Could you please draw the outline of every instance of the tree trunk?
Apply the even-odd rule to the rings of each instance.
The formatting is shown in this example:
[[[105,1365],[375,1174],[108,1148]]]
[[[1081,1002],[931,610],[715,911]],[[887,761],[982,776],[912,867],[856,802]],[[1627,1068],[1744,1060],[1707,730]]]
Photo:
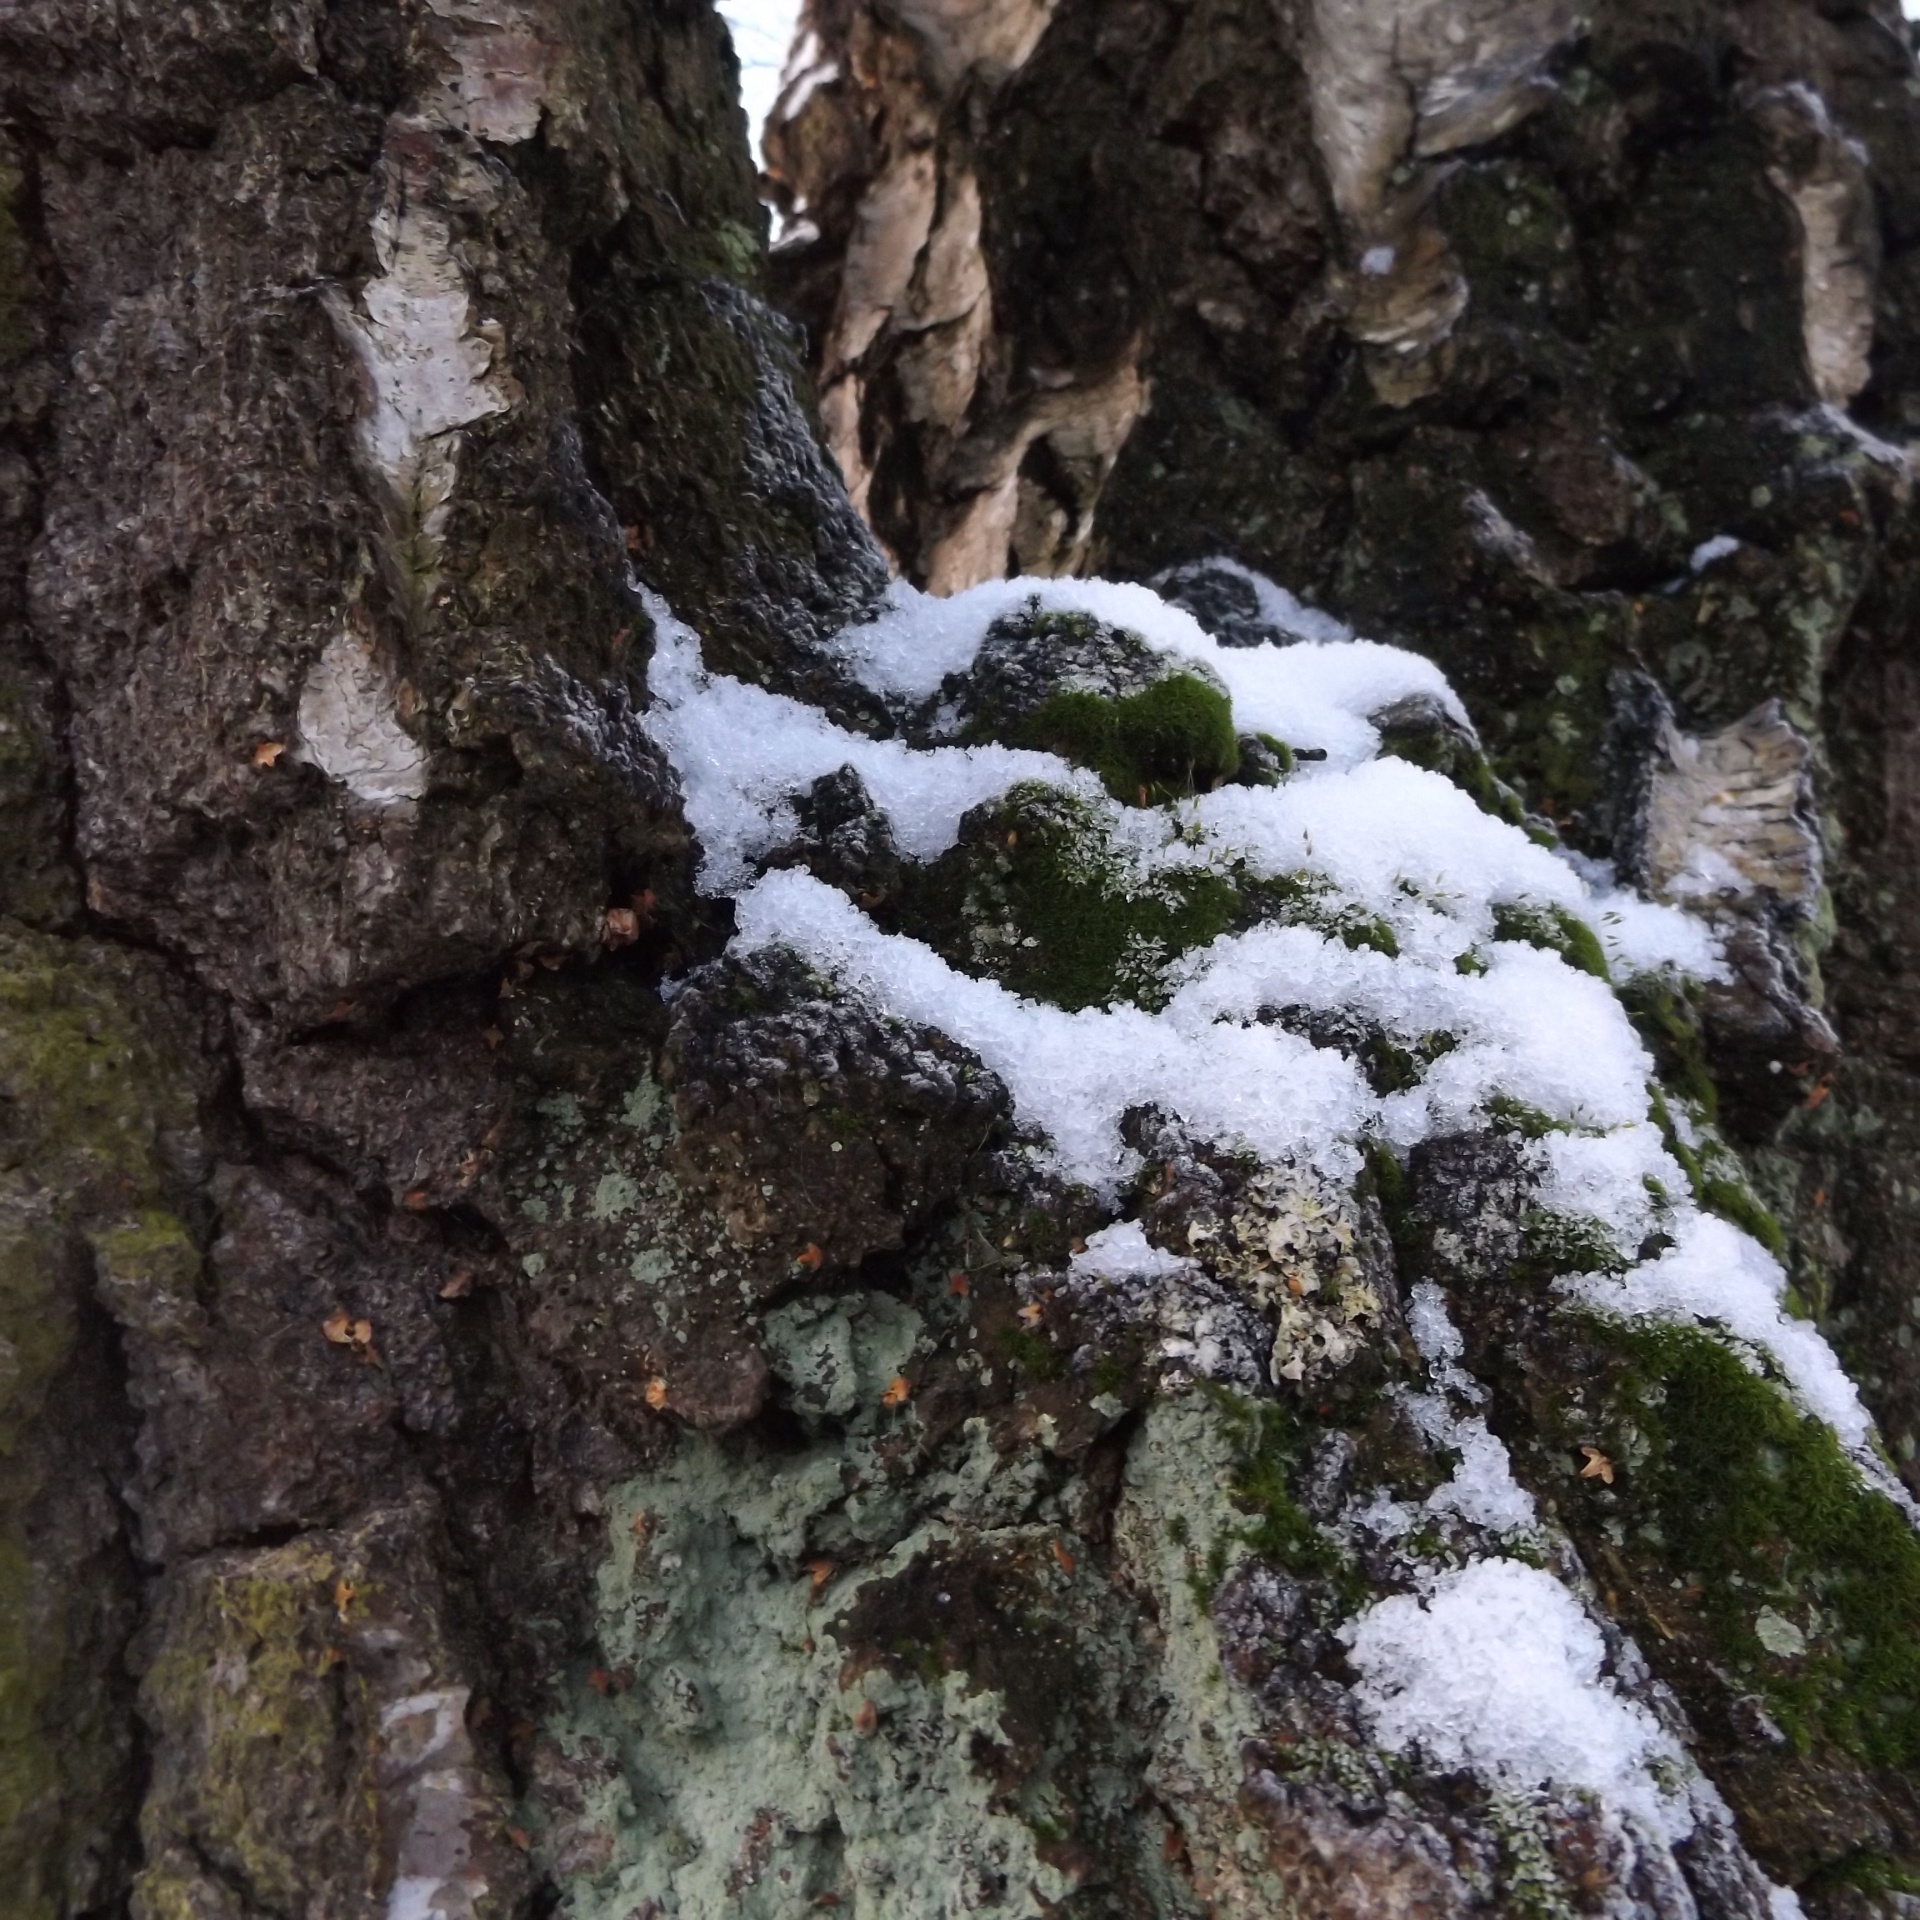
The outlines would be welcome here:
[[[821,7],[775,158],[812,225],[773,277],[817,344],[818,419],[794,328],[775,313],[731,55],[707,0],[277,0],[272,7],[0,0],[0,1880],[22,1920],[505,1920],[505,1916],[1644,1914],[1894,1916],[1920,1874],[1920,1551],[1907,1502],[1823,1343],[1773,1308],[1770,1242],[1854,1364],[1900,1462],[1914,1455],[1904,1159],[1913,1131],[1902,629],[1914,528],[1903,431],[1920,113],[1903,29],[1879,9],[1276,6]],[[943,593],[1021,570],[1162,578],[1164,597],[1068,586],[927,603],[888,582],[887,555]],[[1273,580],[1443,664],[1356,646],[1274,651],[1335,632]],[[1617,894],[1584,852],[1685,913]]]

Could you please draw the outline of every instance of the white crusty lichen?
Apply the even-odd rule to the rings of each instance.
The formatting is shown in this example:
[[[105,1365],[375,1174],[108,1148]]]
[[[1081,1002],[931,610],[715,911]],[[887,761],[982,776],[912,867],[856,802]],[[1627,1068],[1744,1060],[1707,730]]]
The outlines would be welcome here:
[[[419,800],[428,788],[426,751],[399,722],[395,682],[365,637],[344,629],[333,636],[307,675],[298,705],[299,757],[315,765],[368,805],[387,808]]]

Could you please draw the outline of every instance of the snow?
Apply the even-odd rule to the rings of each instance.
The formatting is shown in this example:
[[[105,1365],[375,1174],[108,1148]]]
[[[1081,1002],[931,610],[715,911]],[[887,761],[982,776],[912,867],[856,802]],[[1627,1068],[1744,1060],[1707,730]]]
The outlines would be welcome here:
[[[1190,1263],[1151,1245],[1137,1222],[1119,1221],[1088,1236],[1083,1250],[1070,1258],[1070,1270],[1076,1275],[1117,1279],[1152,1279],[1178,1277],[1189,1271]]]
[[[1424,696],[1466,724],[1464,711],[1437,666],[1402,650],[1359,639],[1304,641],[1292,647],[1223,648],[1190,614],[1143,586],[1094,580],[1021,578],[990,581],[942,600],[897,583],[879,620],[843,632],[835,648],[858,679],[877,692],[918,700],[933,695],[947,675],[968,670],[994,621],[1035,599],[1047,609],[1078,610],[1137,633],[1155,650],[1211,668],[1228,689],[1243,730],[1273,734],[1297,748],[1325,750],[1334,769],[1355,766],[1378,748],[1378,734],[1365,717],[1403,700]],[[1297,618],[1308,611],[1285,595]]]
[[[1139,1161],[1120,1134],[1128,1110],[1151,1105],[1205,1139],[1349,1181],[1374,1139],[1399,1150],[1486,1122],[1497,1101],[1516,1102],[1547,1122],[1523,1148],[1536,1206],[1586,1222],[1626,1270],[1562,1281],[1562,1295],[1605,1313],[1707,1323],[1772,1360],[1802,1405],[1828,1423],[1876,1484],[1887,1484],[1860,1401],[1817,1331],[1785,1313],[1782,1270],[1751,1237],[1698,1209],[1653,1117],[1653,1064],[1610,986],[1539,946],[1497,936],[1498,908],[1575,916],[1598,934],[1616,978],[1647,972],[1724,978],[1718,938],[1699,918],[1620,889],[1610,866],[1542,848],[1440,776],[1378,753],[1372,714],[1413,699],[1467,722],[1447,682],[1428,661],[1360,638],[1252,574],[1263,616],[1292,642],[1228,649],[1146,587],[1093,581],[997,580],[941,601],[896,585],[882,614],[830,643],[840,666],[889,703],[924,710],[974,660],[993,621],[1027,603],[1087,612],[1219,677],[1240,726],[1325,752],[1275,788],[1228,787],[1159,809],[1119,807],[1090,776],[1045,753],[870,739],[835,726],[813,707],[706,670],[696,636],[650,595],[657,635],[646,727],[679,772],[707,891],[732,896],[739,950],[786,946],[891,1017],[938,1028],[998,1075],[1043,1160],[1117,1205]],[[1428,1370],[1428,1390],[1404,1396],[1412,1420],[1457,1464],[1423,1511],[1497,1536],[1495,1553],[1421,1575],[1417,1592],[1380,1599],[1345,1629],[1375,1739],[1513,1790],[1585,1790],[1660,1837],[1683,1839],[1708,1788],[1651,1713],[1608,1678],[1602,1635],[1561,1581],[1506,1554],[1541,1531],[1533,1500],[1515,1480],[1439,1288],[1424,1282],[1409,1298],[1409,1325]],[[964,812],[1029,779],[1072,790],[1141,884],[1180,868],[1212,866],[1303,883],[1319,924],[1265,924],[1227,935],[1176,963],[1159,1011],[1123,1004],[1068,1012],[959,971],[924,943],[881,930],[851,898],[801,869],[758,869],[795,827],[794,803],[813,780],[847,766],[857,769],[906,855],[926,861],[953,844]],[[1317,1047],[1273,1018],[1287,1008],[1341,1014],[1393,1039],[1424,1063],[1414,1085],[1380,1096],[1338,1047]],[[1071,1267],[1080,1279],[1171,1281],[1189,1269],[1124,1219],[1093,1233]],[[1423,1510],[1380,1494],[1347,1520],[1389,1540],[1413,1533]],[[1335,936],[1358,920],[1389,930],[1395,951]],[[1637,1251],[1655,1230],[1671,1244],[1647,1261]]]
[[[934,858],[953,843],[963,813],[1023,780],[1047,779],[1097,798],[1102,791],[1090,775],[1073,773],[1053,756],[993,746],[916,751],[895,740],[877,742],[836,727],[811,706],[702,669],[697,637],[652,594],[644,597],[659,636],[649,684],[656,704],[650,730],[680,773],[689,821],[702,846],[701,884],[710,893],[729,893],[750,878],[755,858],[772,850],[796,830],[791,801],[815,780],[851,764],[888,817],[901,850],[918,860]]]
[[[1492,1557],[1432,1576],[1418,1594],[1390,1596],[1374,1604],[1342,1631],[1359,1683],[1356,1692],[1375,1739],[1391,1752],[1413,1753],[1440,1770],[1467,1769],[1520,1793],[1541,1788],[1589,1791],[1670,1843],[1686,1837],[1694,1824],[1686,1795],[1660,1786],[1654,1769],[1691,1772],[1678,1745],[1645,1707],[1622,1695],[1602,1673],[1607,1653],[1601,1633],[1554,1575],[1512,1559]]]
[[[1539,1149],[1539,1170],[1555,1205],[1593,1216],[1626,1254],[1650,1227],[1649,1180],[1674,1197],[1687,1187],[1649,1118],[1650,1059],[1609,988],[1548,951],[1494,936],[1497,906],[1583,917],[1624,972],[1666,967],[1710,977],[1722,967],[1711,931],[1679,911],[1626,895],[1484,812],[1448,780],[1393,757],[1377,758],[1369,713],[1415,695],[1465,719],[1438,669],[1398,650],[1351,638],[1223,649],[1186,613],[1143,587],[1093,581],[990,582],[944,601],[898,587],[880,618],[839,635],[835,653],[874,692],[923,703],[972,662],[992,622],[1033,598],[1131,628],[1157,649],[1208,666],[1232,688],[1237,723],[1329,750],[1276,789],[1228,787],[1165,810],[1122,808],[1056,756],[995,746],[918,748],[847,732],[801,702],[705,670],[696,637],[656,599],[650,730],[679,770],[709,892],[734,894],[743,944],[791,943],[904,1018],[931,1023],[975,1050],[1001,1078],[1061,1172],[1113,1197],[1136,1165],[1118,1130],[1128,1107],[1154,1103],[1205,1136],[1349,1177],[1368,1137],[1402,1149],[1484,1120],[1494,1100],[1518,1103],[1569,1129]],[[929,860],[952,844],[965,811],[1029,779],[1069,788],[1102,819],[1139,876],[1212,863],[1316,886],[1330,911],[1356,913],[1391,931],[1397,957],[1300,925],[1267,925],[1225,937],[1181,962],[1171,1003],[1155,1015],[1127,1005],[1068,1014],[959,973],[919,942],[882,932],[842,895],[798,871],[753,877],[757,862],[794,831],[793,801],[814,780],[846,765],[858,770],[908,856]],[[1437,1034],[1452,1041],[1409,1089],[1377,1097],[1350,1062],[1275,1025],[1269,1015],[1288,1006],[1356,1015],[1412,1049]]]
[[[1125,1006],[1070,1012],[1022,999],[997,983],[960,974],[923,943],[879,931],[843,894],[801,871],[770,872],[735,899],[738,947],[791,946],[900,1019],[932,1025],[974,1052],[1008,1087],[1020,1118],[1047,1133],[1058,1169],[1113,1199],[1139,1162],[1120,1137],[1120,1120],[1129,1108],[1155,1103],[1204,1137],[1240,1142],[1269,1158],[1298,1158],[1337,1178],[1351,1179],[1361,1163],[1355,1140],[1370,1094],[1354,1062],[1275,1026],[1242,1027],[1178,1015],[1178,1002],[1162,1016]]]
[[[1872,1422],[1830,1347],[1810,1323],[1790,1317],[1783,1307],[1786,1277],[1778,1261],[1752,1238],[1717,1216],[1696,1212],[1679,1227],[1676,1245],[1619,1277],[1591,1273],[1559,1282],[1561,1292],[1604,1313],[1626,1318],[1715,1325],[1765,1354],[1778,1368],[1804,1409],[1828,1424],[1856,1460],[1873,1469]]]

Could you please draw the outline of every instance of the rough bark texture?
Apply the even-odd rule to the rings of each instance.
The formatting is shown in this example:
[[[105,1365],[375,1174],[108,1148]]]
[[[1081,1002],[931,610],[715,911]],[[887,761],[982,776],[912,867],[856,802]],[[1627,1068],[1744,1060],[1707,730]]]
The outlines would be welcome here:
[[[1706,1335],[1632,1337],[1548,1301],[1515,1133],[1491,1125],[1328,1193],[1137,1112],[1138,1214],[1164,1245],[1207,1248],[1155,1295],[1075,1285],[1068,1255],[1104,1211],[1021,1158],[1006,1090],[940,1031],[888,1018],[780,950],[726,955],[727,907],[700,896],[673,774],[642,724],[655,588],[727,672],[911,737],[818,643],[878,604],[887,562],[819,447],[796,333],[766,305],[764,238],[724,34],[704,0],[0,0],[0,1888],[20,1920],[485,1920],[747,1914],[1764,1914],[1770,1874],[1836,1920],[1904,1911],[1920,1867],[1920,1709],[1906,1689],[1920,1545],[1815,1422]],[[1732,1125],[1802,1229],[1799,1257],[1910,1458],[1911,1191],[1888,1173],[1915,1127],[1901,881],[1911,860],[1905,465],[1818,401],[1897,431],[1911,355],[1903,248],[1920,238],[1911,59],[1890,14],[1765,5],[1602,16],[1518,3],[1472,9],[1468,82],[1443,10],[1017,3],[816,19],[839,68],[785,134],[821,240],[781,268],[821,350],[822,426],[877,529],[910,570],[951,585],[1019,564],[1145,572],[1227,551],[1445,658],[1531,804],[1657,884],[1689,869],[1706,788],[1756,792],[1724,914],[1746,977],[1703,1012]],[[1624,1824],[1587,1794],[1508,1794],[1373,1745],[1338,1631],[1359,1604],[1412,1582],[1400,1548],[1335,1526],[1369,1488],[1424,1500],[1453,1462],[1401,1392],[1424,1379],[1405,1308],[1416,1281],[1443,1285],[1544,1522],[1535,1550],[1592,1612],[1610,1683],[1706,1769],[1686,1834]],[[776,854],[964,961],[982,888],[1016,931],[1062,905],[1047,814],[973,817],[952,855],[913,869],[851,774],[817,782]],[[968,693],[987,732],[1014,733],[1071,641],[1132,686],[1125,635],[1013,622]],[[1114,894],[1086,937],[979,963],[1064,1006],[1126,999],[1134,904]],[[1830,1084],[1814,958],[1827,927],[1807,782],[1833,828],[1832,1007],[1852,1051]],[[1476,742],[1425,713],[1386,731],[1512,812]],[[1676,1083],[1698,1064],[1700,1015],[1670,1001],[1638,1009]],[[1804,1621],[1801,1660],[1754,1636],[1753,1592]],[[1593,1434],[1634,1459],[1630,1488],[1577,1477]],[[1229,737],[1212,772],[1275,780],[1279,761]],[[1175,582],[1227,628],[1239,574]],[[1729,1156],[1719,1205],[1765,1227]],[[1442,1556],[1487,1545],[1471,1523],[1434,1520]],[[1746,544],[1693,573],[1691,546],[1724,530]]]
[[[877,531],[908,576],[943,591],[1008,572],[1150,578],[1223,554],[1357,625],[1437,658],[1470,704],[1498,770],[1577,844],[1674,898],[1703,839],[1729,843],[1747,994],[1718,1010],[1715,1065],[1727,1111],[1791,1237],[1798,1281],[1858,1373],[1909,1475],[1920,1443],[1915,1145],[1920,964],[1910,931],[1916,736],[1910,653],[1917,524],[1906,444],[1920,415],[1920,106],[1907,30],[1892,4],[1636,4],[1034,0],[968,9],[811,0],[811,58],[773,117],[770,178],[793,223],[775,258],[780,299],[809,326],[830,442]],[[1252,589],[1219,571],[1173,576],[1170,589],[1216,626],[1261,631]],[[1712,816],[1730,787],[1748,820]]]

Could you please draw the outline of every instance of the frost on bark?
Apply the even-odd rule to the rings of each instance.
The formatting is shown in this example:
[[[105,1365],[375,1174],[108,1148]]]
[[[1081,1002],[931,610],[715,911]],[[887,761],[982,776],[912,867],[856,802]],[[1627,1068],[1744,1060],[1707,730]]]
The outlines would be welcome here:
[[[1830,407],[1899,430],[1908,64],[1892,21],[1766,6],[1609,22],[1538,6],[1264,9],[992,5],[821,15],[785,138],[820,238],[780,268],[819,353],[817,418],[797,332],[775,313],[727,41],[704,0],[289,0],[263,7],[27,0],[0,10],[0,1876],[22,1920],[487,1920],[741,1914],[1768,1914],[1896,1915],[1920,1871],[1920,1543],[1866,1416],[1819,1338],[1781,1305],[1774,1203],[1794,1225],[1795,1285],[1851,1339],[1896,1449],[1903,1426],[1898,921],[1851,906],[1897,870],[1904,458]],[[1065,585],[933,603],[895,586],[857,502],[912,575],[958,589],[1020,567],[1169,574],[1164,592]],[[1283,586],[1435,656],[1368,648]],[[1615,850],[1627,891],[1558,852]]]

